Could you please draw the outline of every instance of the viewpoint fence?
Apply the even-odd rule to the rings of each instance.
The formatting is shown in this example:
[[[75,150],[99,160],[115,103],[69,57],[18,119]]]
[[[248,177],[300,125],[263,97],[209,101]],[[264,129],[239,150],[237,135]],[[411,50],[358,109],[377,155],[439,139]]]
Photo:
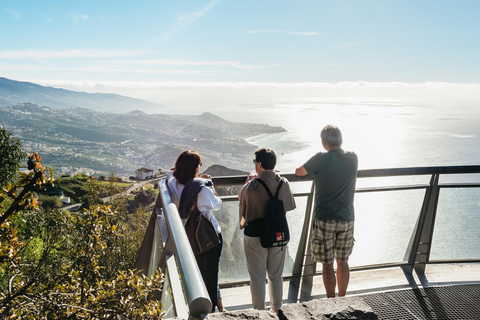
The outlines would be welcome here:
[[[395,267],[401,267],[407,272],[424,273],[427,263],[445,263],[480,262],[480,257],[477,249],[457,258],[455,251],[438,254],[438,247],[432,246],[436,224],[436,220],[446,221],[442,225],[437,221],[438,229],[455,228],[454,233],[470,231],[458,246],[471,246],[476,249],[480,243],[480,236],[478,232],[480,210],[480,166],[425,167],[359,170],[356,195],[356,234],[359,215],[364,216],[364,221],[377,205],[368,199],[360,199],[363,205],[357,203],[362,195],[373,194],[380,195],[377,199],[387,198],[388,193],[399,194],[400,203],[406,207],[411,204],[417,211],[404,218],[403,207],[393,205],[389,199],[381,210],[394,212],[395,217],[387,215],[386,220],[401,219],[392,226],[399,230],[400,236],[390,236],[377,225],[372,231],[384,238],[394,238],[390,244],[387,240],[386,246],[391,247],[400,242],[400,250],[404,250],[403,258],[371,264],[362,260],[352,267],[351,271]],[[189,314],[196,316],[210,311],[212,306],[197,266],[176,207],[172,202],[164,180],[160,180],[159,185],[160,192],[157,199],[137,261],[137,267],[149,277],[160,267],[165,276],[164,288],[160,295],[151,298],[161,299],[168,317],[188,318]],[[285,270],[285,279],[290,280],[288,300],[292,302],[309,300],[311,296],[313,278],[321,274],[310,255],[309,244],[314,194],[314,185],[311,176],[299,177],[292,174],[284,175],[290,181],[296,201],[301,204],[297,210],[303,210],[303,223],[295,233],[298,237],[289,243],[294,256],[291,266]],[[214,184],[218,189],[243,185],[247,176],[213,177]],[[230,203],[230,215],[238,220],[237,194],[220,196],[225,205]],[[220,278],[220,287],[232,287],[248,283],[248,277],[242,276],[236,279]],[[441,219],[436,219],[442,192],[453,189],[454,193],[445,193],[444,198],[449,198],[450,205],[442,204]],[[403,225],[412,225],[411,229],[402,232]],[[462,216],[463,211],[470,211],[469,216]],[[437,250],[432,260],[432,247]],[[415,192],[414,197],[403,192]],[[244,256],[241,251],[232,256]],[[384,214],[380,211],[376,217],[380,217]],[[394,185],[384,184],[393,181]]]

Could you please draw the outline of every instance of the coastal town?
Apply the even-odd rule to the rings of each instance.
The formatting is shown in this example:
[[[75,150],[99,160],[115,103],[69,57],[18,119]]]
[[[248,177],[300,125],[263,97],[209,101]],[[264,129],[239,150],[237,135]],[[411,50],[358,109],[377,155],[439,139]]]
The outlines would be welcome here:
[[[194,146],[204,157],[203,162],[207,166],[220,163],[230,168],[244,170],[249,164],[248,159],[256,147],[244,139],[257,134],[283,132],[283,128],[259,124],[236,123],[228,121],[209,113],[205,113],[197,116],[183,116],[159,114],[147,114],[141,111],[120,114],[100,112],[82,108],[70,109],[55,109],[28,103],[12,106],[0,107],[0,117],[2,124],[16,137],[21,140],[25,151],[31,153],[36,152],[42,156],[42,163],[46,166],[51,167],[58,176],[80,173],[91,175],[105,175],[114,172],[119,176],[127,178],[136,175],[135,171],[143,167],[152,170],[154,174],[170,169],[179,153]]]

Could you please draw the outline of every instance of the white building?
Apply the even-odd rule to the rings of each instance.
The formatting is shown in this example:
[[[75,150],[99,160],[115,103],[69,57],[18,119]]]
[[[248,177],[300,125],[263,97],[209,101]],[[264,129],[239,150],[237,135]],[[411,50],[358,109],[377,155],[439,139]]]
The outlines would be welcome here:
[[[136,170],[135,173],[137,179],[140,180],[144,180],[153,179],[154,177],[154,170],[152,169],[142,167],[142,168]]]

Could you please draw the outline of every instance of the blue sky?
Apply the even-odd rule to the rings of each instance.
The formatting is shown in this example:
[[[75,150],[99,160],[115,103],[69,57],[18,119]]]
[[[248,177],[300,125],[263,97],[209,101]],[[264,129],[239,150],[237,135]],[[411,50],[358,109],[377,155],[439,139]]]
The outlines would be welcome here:
[[[138,87],[166,83],[171,86],[200,85],[207,83],[279,83],[283,84],[360,82],[375,83],[437,83],[480,84],[480,0],[432,0],[295,1],[271,0],[155,1],[21,1],[1,0],[0,5],[0,76],[16,80],[29,81],[60,87],[97,91],[130,85]]]

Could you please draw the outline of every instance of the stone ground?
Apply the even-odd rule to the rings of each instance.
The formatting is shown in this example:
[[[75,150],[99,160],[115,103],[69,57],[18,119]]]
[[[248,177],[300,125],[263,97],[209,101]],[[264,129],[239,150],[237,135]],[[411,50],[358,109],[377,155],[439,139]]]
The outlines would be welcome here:
[[[278,316],[274,313],[269,311],[251,310],[245,310],[222,313],[217,313],[209,314],[202,318],[205,320],[222,320],[245,319],[254,319],[265,320],[269,319],[290,320],[308,319],[313,320],[337,319],[362,320],[374,320],[378,318],[370,307],[361,298],[355,297],[344,297],[346,298],[324,299],[318,299],[303,303],[293,304],[285,304],[279,312]]]

